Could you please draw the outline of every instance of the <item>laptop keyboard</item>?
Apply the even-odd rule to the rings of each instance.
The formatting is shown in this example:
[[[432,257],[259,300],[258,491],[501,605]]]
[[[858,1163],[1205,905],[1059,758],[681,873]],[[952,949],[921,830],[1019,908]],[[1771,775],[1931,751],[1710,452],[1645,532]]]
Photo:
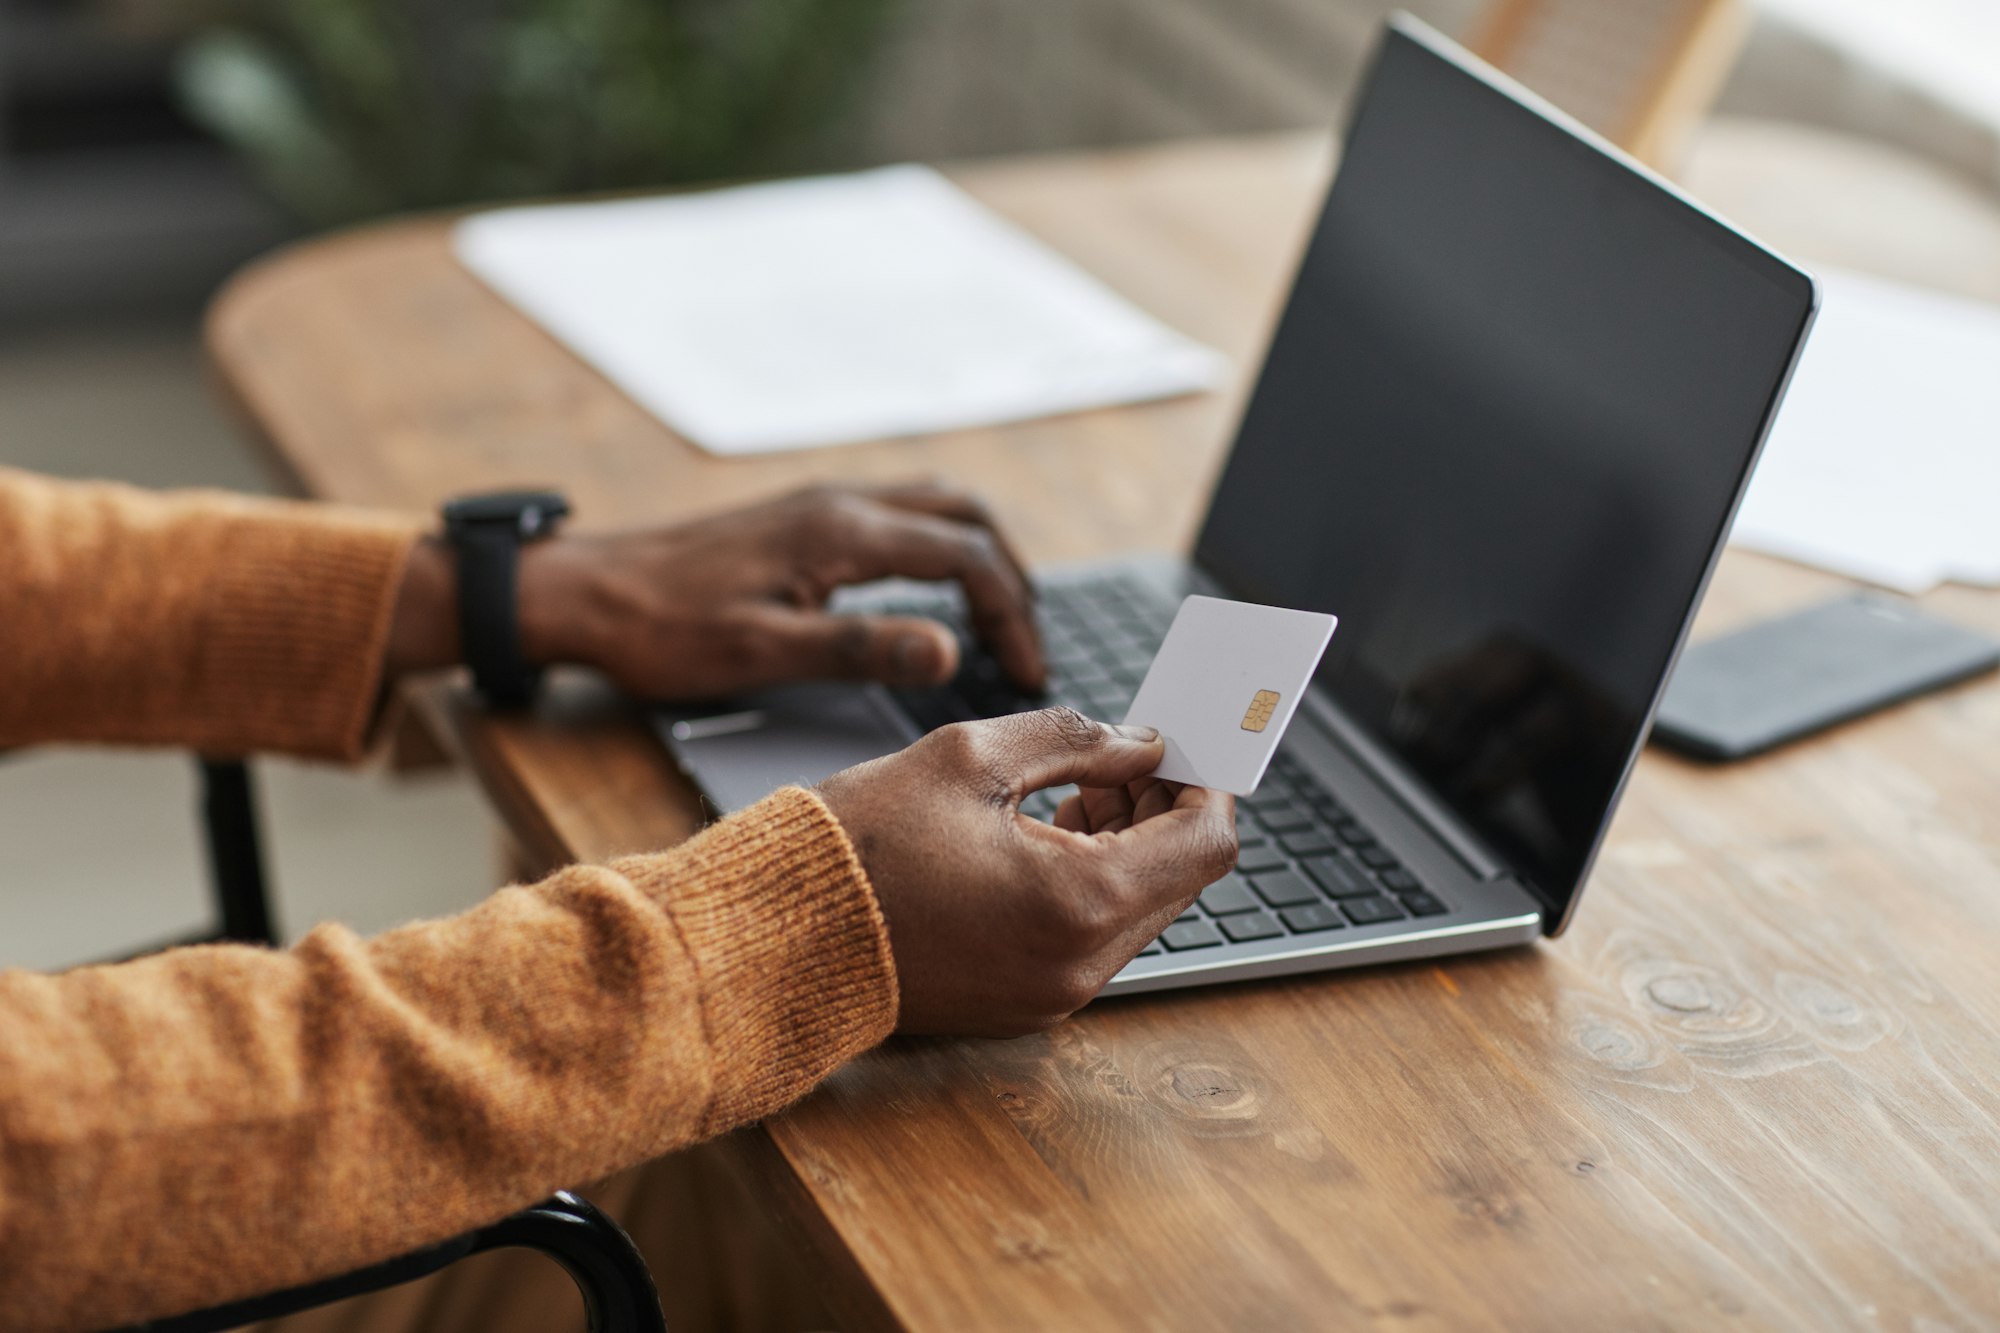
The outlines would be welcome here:
[[[1451,909],[1377,840],[1364,822],[1281,749],[1254,795],[1237,799],[1237,828],[1241,849],[1236,869],[1211,887],[1140,956],[1187,952],[1445,914]],[[901,603],[884,610],[940,618],[958,634],[962,653],[960,674],[943,687],[895,692],[900,703],[925,731],[955,722],[1063,704],[1100,719],[1122,720],[1172,619],[1175,608],[1132,579],[1111,573],[1088,580],[1043,587],[1038,608],[1050,685],[1045,696],[1029,696],[1010,684],[996,661],[973,640],[952,601]],[[1033,793],[1022,804],[1024,813],[1047,822],[1074,786]]]
[[[955,602],[943,600],[899,604],[886,608],[892,613],[925,615],[945,621],[959,638],[962,665],[957,677],[941,687],[895,691],[897,699],[925,731],[956,722],[1064,704],[1098,719],[1122,719],[1162,641],[1175,610],[1134,580],[1110,574],[1086,583],[1066,583],[1040,590],[1038,615],[1050,685],[1045,695],[1027,695],[1010,683],[998,663],[971,635]]]
[[[1255,793],[1238,799],[1237,827],[1241,849],[1235,871],[1203,891],[1198,901],[1142,953],[1141,957],[1293,936],[1314,936],[1349,928],[1446,914],[1450,908],[1379,842],[1365,824],[1288,755],[1280,752]]]

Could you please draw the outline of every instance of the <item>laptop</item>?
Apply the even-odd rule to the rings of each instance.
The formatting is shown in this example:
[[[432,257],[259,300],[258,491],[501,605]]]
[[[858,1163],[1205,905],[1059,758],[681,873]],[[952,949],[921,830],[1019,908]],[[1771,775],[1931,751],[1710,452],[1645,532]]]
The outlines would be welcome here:
[[[1263,784],[1239,803],[1239,865],[1110,982],[1106,993],[1134,992],[1515,945],[1560,933],[1569,922],[1807,334],[1817,305],[1814,281],[1543,101],[1412,18],[1388,22],[1352,115],[1342,159],[1190,558],[1146,556],[1037,573],[1051,682],[1048,698],[1022,699],[968,634],[960,678],[936,690],[812,684],[657,717],[677,760],[723,810],[903,746],[937,725],[1057,702],[1119,721],[1181,599],[1190,592],[1338,614],[1341,624]],[[846,605],[961,620],[962,606],[935,585],[853,589]],[[1046,820],[1065,792],[1036,793],[1023,809]]]

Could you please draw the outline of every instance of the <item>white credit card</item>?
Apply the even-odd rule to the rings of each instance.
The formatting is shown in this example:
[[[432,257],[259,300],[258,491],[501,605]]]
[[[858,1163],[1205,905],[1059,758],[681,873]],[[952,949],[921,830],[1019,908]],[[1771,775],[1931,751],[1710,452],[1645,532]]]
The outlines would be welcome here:
[[[1250,795],[1259,783],[1335,630],[1334,616],[1193,595],[1184,600],[1128,712],[1126,723],[1156,727],[1165,742],[1166,755],[1154,776],[1240,795]]]

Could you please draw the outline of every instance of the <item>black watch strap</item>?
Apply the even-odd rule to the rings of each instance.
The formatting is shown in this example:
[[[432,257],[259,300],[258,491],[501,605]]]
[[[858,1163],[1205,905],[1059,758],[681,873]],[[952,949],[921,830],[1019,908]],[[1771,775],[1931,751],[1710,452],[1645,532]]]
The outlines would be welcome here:
[[[484,699],[493,708],[518,709],[531,703],[539,685],[542,670],[524,659],[519,622],[519,557],[522,544],[548,536],[568,510],[567,501],[554,492],[512,492],[459,499],[444,506],[446,535],[455,552],[458,621],[463,656]]]

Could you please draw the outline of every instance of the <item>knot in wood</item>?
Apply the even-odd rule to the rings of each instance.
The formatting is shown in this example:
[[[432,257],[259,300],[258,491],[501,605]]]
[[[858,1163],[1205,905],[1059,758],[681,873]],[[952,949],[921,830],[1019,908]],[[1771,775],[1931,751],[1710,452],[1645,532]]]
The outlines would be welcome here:
[[[1851,1027],[1860,1025],[1866,1016],[1863,1006],[1850,994],[1823,980],[1787,974],[1778,977],[1777,988],[1780,995],[1798,1010],[1822,1024],[1833,1027]]]
[[[1888,1035],[1898,1025],[1894,1013],[1823,978],[1792,973],[1778,973],[1775,983],[1778,996],[1822,1044],[1837,1050],[1856,1051],[1867,1048]]]
[[[1648,1068],[1659,1063],[1659,1052],[1652,1038],[1638,1027],[1607,1014],[1593,1013],[1582,1017],[1572,1030],[1577,1045],[1595,1061],[1612,1069],[1630,1071]]]
[[[1707,985],[1698,977],[1686,974],[1671,974],[1654,979],[1645,986],[1645,993],[1656,1005],[1680,1013],[1702,1013],[1716,1008],[1716,1002]]]
[[[1204,1118],[1242,1119],[1254,1117],[1258,1112],[1258,1096],[1249,1082],[1218,1066],[1204,1063],[1190,1063],[1171,1066],[1167,1072],[1166,1086],[1172,1093],[1172,1102],[1185,1113]]]

